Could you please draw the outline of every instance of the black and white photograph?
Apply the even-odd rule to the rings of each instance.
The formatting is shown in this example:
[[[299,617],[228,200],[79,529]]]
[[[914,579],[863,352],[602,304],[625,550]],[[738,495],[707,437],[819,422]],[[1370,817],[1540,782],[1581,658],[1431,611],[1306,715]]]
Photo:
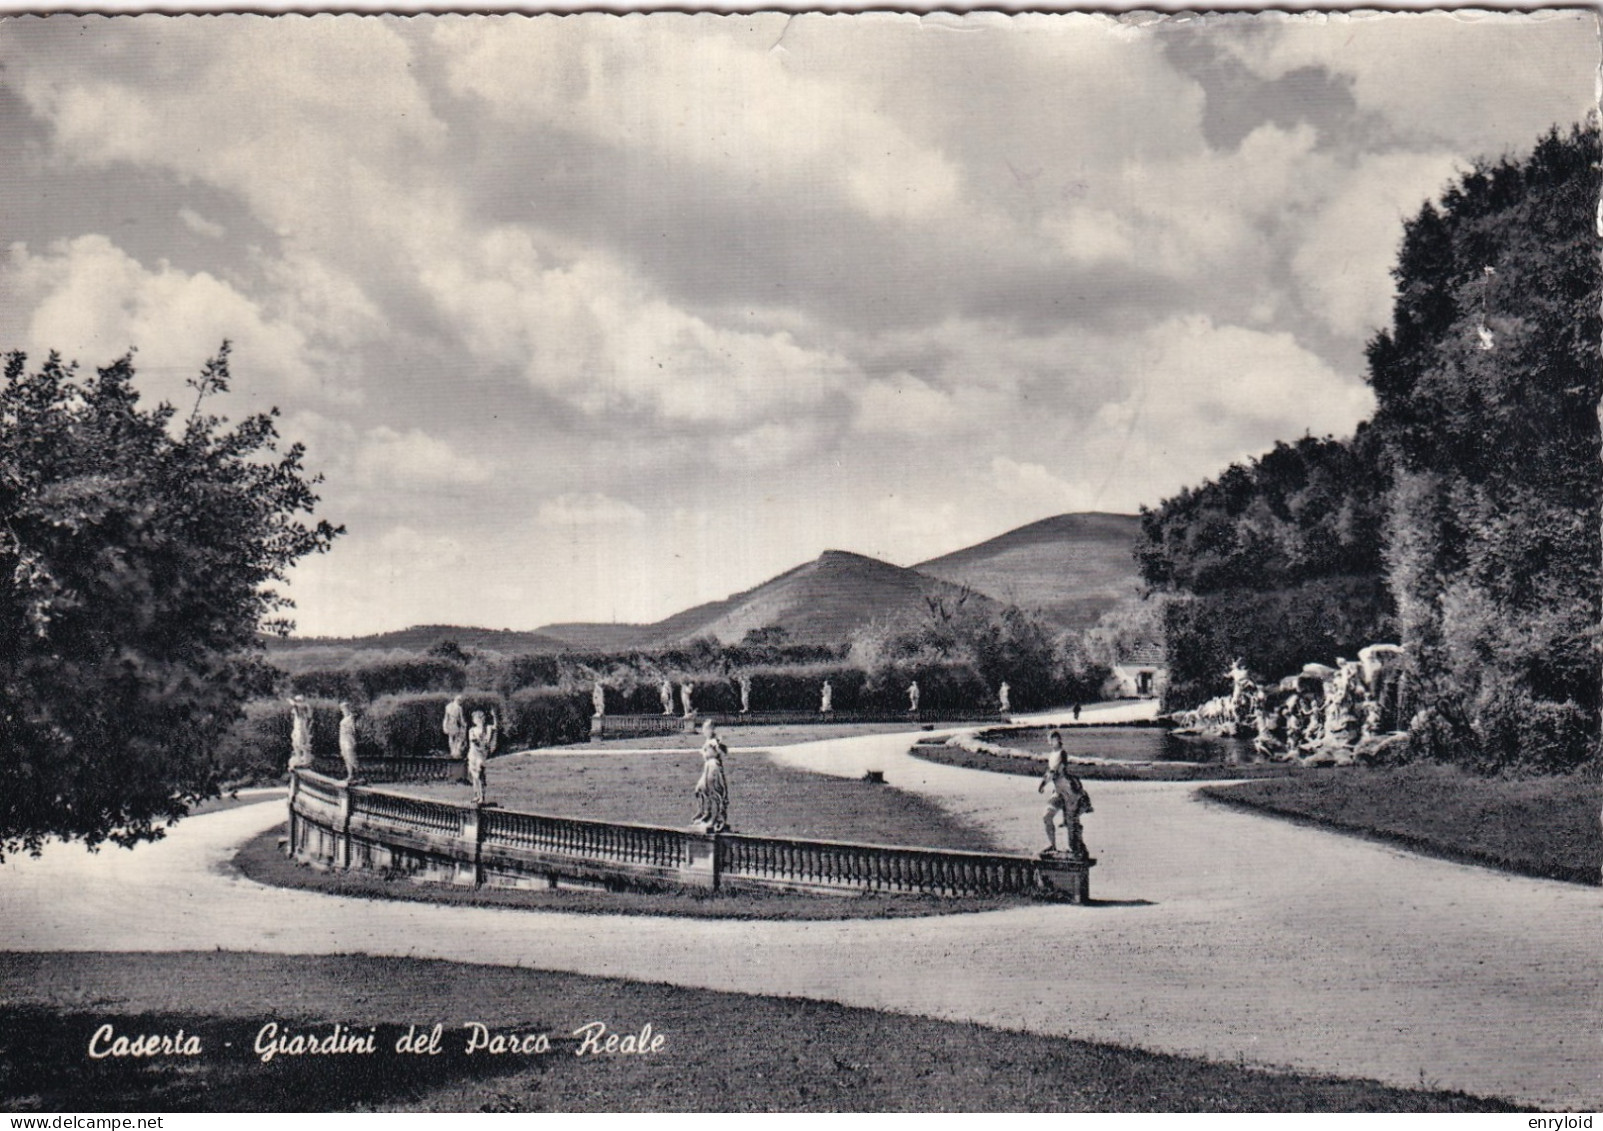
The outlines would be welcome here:
[[[1509,1113],[1507,1127],[1580,1131],[1603,1106],[1603,319],[1599,11],[1577,6],[1498,11],[29,14],[0,9],[0,1090],[10,1128],[159,1128],[168,1112]]]

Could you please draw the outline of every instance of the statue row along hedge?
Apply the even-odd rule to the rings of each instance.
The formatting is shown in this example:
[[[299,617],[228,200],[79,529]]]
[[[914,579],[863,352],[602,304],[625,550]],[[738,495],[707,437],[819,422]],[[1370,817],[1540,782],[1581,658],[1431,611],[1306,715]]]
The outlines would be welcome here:
[[[908,708],[907,683],[919,682],[921,707],[928,710],[981,710],[997,706],[996,689],[988,687],[974,669],[965,665],[920,664],[901,667],[872,679],[861,668],[837,663],[752,668],[737,674],[710,673],[685,677],[693,684],[692,703],[699,714],[736,714],[741,710],[740,673],[751,679],[750,708],[753,712],[819,710],[823,681],[830,681],[834,711],[894,712]],[[660,681],[638,680],[609,682],[606,699],[608,714],[662,714]],[[673,682],[674,711],[681,710],[680,681]]]
[[[676,683],[694,673],[719,672],[743,668],[766,669],[798,664],[817,664],[839,659],[827,646],[718,646],[708,643],[700,646],[671,649],[651,653],[477,654],[467,661],[432,655],[397,659],[392,657],[305,670],[288,675],[289,691],[310,697],[368,703],[386,695],[480,689],[507,697],[525,688],[588,685],[591,671],[613,672],[621,668],[652,675],[665,671]]]
[[[529,688],[507,697],[485,692],[464,692],[463,705],[469,721],[474,711],[494,711],[500,722],[501,751],[572,743],[588,740],[590,704],[588,695],[549,688]],[[445,691],[382,696],[357,712],[358,757],[363,759],[444,755],[448,748],[442,728],[445,707],[453,695]],[[281,700],[257,700],[247,704],[245,717],[235,724],[219,748],[218,759],[224,780],[232,783],[283,775],[289,760],[291,727],[289,705]],[[318,759],[337,762],[340,712],[336,699],[313,699],[313,753]]]
[[[693,703],[700,712],[734,713],[740,710],[739,678],[742,673],[752,680],[751,709],[755,711],[816,710],[823,680],[831,681],[836,711],[882,711],[906,709],[906,685],[915,679],[920,685],[922,704],[929,709],[977,710],[996,706],[996,692],[971,665],[956,663],[902,664],[873,678],[860,668],[839,662],[756,666],[737,670],[671,668],[665,676],[620,664],[608,667],[598,661],[592,669],[607,672],[609,714],[661,713],[660,682],[665,677],[673,684],[675,711],[680,710],[679,687],[687,681],[695,685]],[[594,676],[579,676],[556,657],[531,655],[474,660],[471,665],[434,657],[384,661],[348,668],[313,669],[290,676],[289,691],[312,699],[370,704],[375,711],[384,698],[460,692],[509,700],[527,690],[555,691],[557,685],[588,693]],[[1020,686],[1028,682],[1021,677],[1015,683],[1014,702],[1020,709],[1045,705],[1022,702]]]

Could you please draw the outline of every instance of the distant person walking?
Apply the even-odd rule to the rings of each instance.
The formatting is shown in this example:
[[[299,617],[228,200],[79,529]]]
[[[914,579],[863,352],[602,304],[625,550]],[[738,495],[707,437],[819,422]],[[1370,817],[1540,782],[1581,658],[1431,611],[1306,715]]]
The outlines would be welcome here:
[[[1081,705],[1079,702],[1075,702],[1073,706],[1072,713],[1073,720],[1077,722],[1081,716]]]
[[[1047,769],[1038,787],[1038,793],[1051,789],[1052,793],[1042,821],[1050,843],[1043,855],[1057,855],[1057,820],[1061,816],[1065,831],[1068,855],[1076,859],[1086,859],[1089,855],[1083,840],[1080,817],[1093,811],[1090,799],[1079,779],[1070,772],[1060,733],[1055,730],[1048,736],[1051,745]]]
[[[342,714],[338,733],[340,754],[346,771],[346,780],[348,784],[357,782],[359,773],[356,720],[353,708],[349,701],[341,701],[340,708]]]
[[[468,728],[462,703],[462,697],[459,693],[449,701],[445,709],[442,730],[447,738],[449,753],[454,760],[462,758],[466,756]]]
[[[473,786],[475,803],[482,806],[486,803],[487,783],[487,760],[494,753],[498,743],[498,723],[493,709],[487,722],[483,711],[473,711],[473,725],[468,734],[468,773]]]
[[[313,708],[303,695],[296,695],[288,701],[291,711],[291,755],[289,763],[290,769],[309,768],[313,765],[312,743],[313,737]]]

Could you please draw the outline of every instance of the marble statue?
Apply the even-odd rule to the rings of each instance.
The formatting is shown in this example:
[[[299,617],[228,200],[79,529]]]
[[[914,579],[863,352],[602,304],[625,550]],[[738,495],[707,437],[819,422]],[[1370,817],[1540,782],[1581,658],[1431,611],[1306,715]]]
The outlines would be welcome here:
[[[450,757],[460,759],[466,756],[468,727],[466,722],[461,695],[457,695],[446,705],[442,729],[447,738]]]
[[[919,710],[920,690],[916,681],[912,681],[909,685],[907,689],[909,700],[909,713],[915,713]]]
[[[1007,681],[1003,681],[998,688],[999,712],[1004,715],[1011,712],[1010,693],[1010,686]]]
[[[498,723],[493,709],[489,714],[488,723],[484,711],[475,710],[473,714],[473,724],[468,733],[468,774],[473,786],[475,803],[482,806],[486,802],[487,779],[486,765],[489,757],[495,752],[498,741]]]
[[[728,789],[723,758],[729,753],[726,746],[717,736],[713,720],[708,719],[703,722],[702,732],[704,740],[701,750],[703,761],[702,771],[695,788],[696,813],[691,827],[707,834],[728,831]]]
[[[593,686],[591,698],[595,717],[601,717],[605,716],[605,685],[601,680],[597,680]]]
[[[692,718],[696,713],[692,701],[694,683],[687,681],[680,686],[680,695],[684,718]]]
[[[666,716],[674,715],[674,699],[672,685],[669,680],[663,679],[659,687],[659,695],[662,706],[662,714]]]
[[[743,674],[738,679],[741,706],[740,713],[745,714],[749,713],[752,682],[749,675]]]
[[[292,725],[291,734],[291,756],[288,764],[291,769],[312,767],[313,761],[312,746],[314,714],[312,706],[303,695],[298,694],[286,701],[290,704]]]
[[[1061,816],[1066,838],[1066,856],[1082,860],[1089,858],[1081,827],[1081,817],[1093,811],[1089,796],[1079,779],[1070,771],[1060,735],[1055,729],[1048,738],[1051,744],[1046,772],[1038,786],[1038,793],[1052,790],[1042,822],[1050,843],[1042,856],[1058,856],[1056,834],[1057,822]]]
[[[826,679],[822,685],[821,692],[820,713],[831,713],[833,709],[832,701],[833,691],[830,681]]]
[[[347,701],[341,701],[340,708],[342,714],[338,734],[339,751],[346,771],[346,779],[348,783],[357,781],[359,768],[357,748],[356,718],[351,704]]]

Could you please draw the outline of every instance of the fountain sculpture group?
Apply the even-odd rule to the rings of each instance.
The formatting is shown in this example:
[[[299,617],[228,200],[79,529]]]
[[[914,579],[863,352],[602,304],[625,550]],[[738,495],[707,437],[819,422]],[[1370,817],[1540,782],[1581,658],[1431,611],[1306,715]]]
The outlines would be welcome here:
[[[1273,685],[1256,685],[1239,659],[1230,666],[1231,691],[1189,711],[1175,712],[1176,733],[1228,737],[1252,737],[1255,750],[1267,759],[1316,765],[1385,761],[1398,744],[1405,741],[1403,648],[1394,644],[1372,644],[1359,651],[1357,660],[1338,659],[1335,667],[1313,663]]]

